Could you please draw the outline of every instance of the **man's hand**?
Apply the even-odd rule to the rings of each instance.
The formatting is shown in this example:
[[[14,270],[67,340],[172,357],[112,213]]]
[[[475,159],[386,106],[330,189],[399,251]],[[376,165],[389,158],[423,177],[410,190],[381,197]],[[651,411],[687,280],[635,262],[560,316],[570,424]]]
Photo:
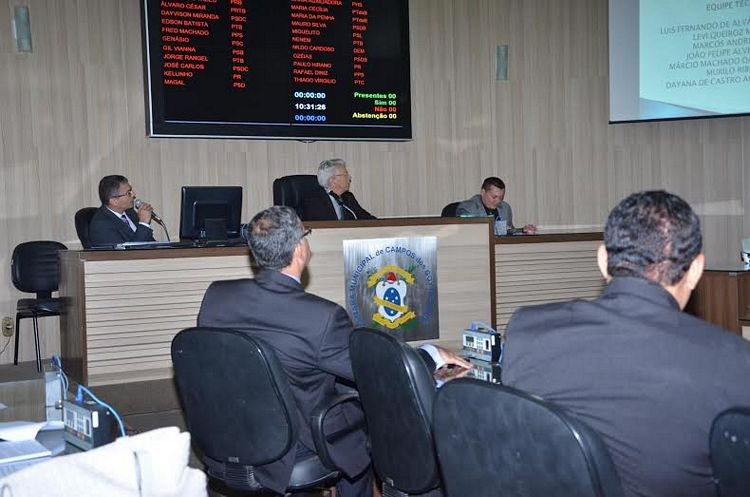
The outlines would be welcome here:
[[[473,367],[471,363],[466,360],[462,357],[448,350],[441,347],[435,346],[441,357],[445,363],[444,367],[447,365],[452,365],[469,370]]]
[[[531,224],[526,224],[522,229],[524,234],[536,234],[537,230],[536,226]]]
[[[153,208],[149,203],[145,202],[141,204],[141,205],[137,212],[140,223],[150,224],[151,221]]]
[[[444,383],[452,380],[466,376],[470,370],[465,368],[456,366],[452,367],[444,366],[435,372],[433,376],[436,381]]]

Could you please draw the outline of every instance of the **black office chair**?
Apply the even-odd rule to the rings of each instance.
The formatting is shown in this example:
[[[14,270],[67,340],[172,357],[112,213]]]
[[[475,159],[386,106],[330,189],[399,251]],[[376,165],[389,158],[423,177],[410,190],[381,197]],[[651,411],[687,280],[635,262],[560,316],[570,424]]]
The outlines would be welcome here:
[[[89,225],[94,215],[98,209],[95,207],[85,207],[78,210],[75,215],[75,226],[78,237],[84,249],[89,249],[94,248],[89,237]]]
[[[365,415],[371,446],[371,454],[375,471],[383,483],[383,496],[441,496],[440,479],[431,430],[432,405],[435,394],[435,382],[423,361],[415,350],[387,333],[365,328],[357,328],[350,337],[350,355],[356,383]]]
[[[474,379],[457,379],[447,384],[438,392],[434,407],[433,428],[444,488],[448,497],[510,497],[533,496],[556,497],[622,497],[623,493],[618,475],[605,445],[591,428],[568,415],[559,407],[511,388]]]
[[[275,179],[273,183],[273,201],[274,205],[282,205],[294,208],[298,215],[302,215],[303,205],[303,200],[307,193],[320,188],[316,175],[291,175]]]
[[[266,343],[234,330],[203,327],[184,329],[173,338],[171,350],[175,376],[192,439],[200,450],[209,476],[235,490],[255,492],[265,490],[255,477],[257,467],[280,460],[296,450],[300,415],[285,374],[273,350]],[[295,462],[287,492],[329,486],[339,478],[340,472],[333,467],[325,443],[318,446],[316,438],[316,450],[319,455],[309,455]],[[355,393],[338,397],[329,404],[316,409],[313,414],[312,426],[314,437],[317,425],[322,425],[321,417],[334,405],[356,398]]]
[[[442,209],[441,213],[441,217],[457,217],[457,209],[458,205],[462,202],[453,202],[448,204]]]
[[[41,372],[41,357],[38,318],[43,317],[60,315],[62,308],[62,298],[52,298],[52,292],[58,291],[59,281],[59,262],[58,251],[68,249],[64,244],[54,241],[32,241],[22,243],[16,246],[12,254],[11,271],[13,285],[21,292],[36,293],[36,298],[30,298],[18,299],[17,304],[15,327],[15,336],[14,365],[18,365],[20,319],[32,318],[33,325],[37,370]]]
[[[734,407],[719,414],[712,424],[710,435],[710,455],[719,497],[747,497],[750,493],[750,407]]]

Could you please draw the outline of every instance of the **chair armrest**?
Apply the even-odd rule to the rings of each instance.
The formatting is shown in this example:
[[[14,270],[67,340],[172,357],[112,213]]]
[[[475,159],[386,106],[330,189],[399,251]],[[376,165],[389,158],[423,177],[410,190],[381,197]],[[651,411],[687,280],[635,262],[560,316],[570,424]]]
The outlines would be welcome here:
[[[339,469],[333,461],[329,453],[327,445],[327,439],[324,430],[324,421],[330,410],[336,406],[347,402],[359,400],[359,393],[353,390],[349,392],[339,393],[332,397],[329,397],[314,408],[311,414],[311,430],[316,453],[323,464],[330,469]]]

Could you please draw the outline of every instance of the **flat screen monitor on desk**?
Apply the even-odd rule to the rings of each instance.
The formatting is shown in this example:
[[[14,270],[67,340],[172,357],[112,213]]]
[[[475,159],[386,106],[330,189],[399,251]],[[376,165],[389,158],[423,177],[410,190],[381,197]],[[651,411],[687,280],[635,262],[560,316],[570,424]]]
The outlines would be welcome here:
[[[180,240],[223,240],[236,239],[240,237],[240,222],[242,206],[242,186],[183,186],[181,197]]]

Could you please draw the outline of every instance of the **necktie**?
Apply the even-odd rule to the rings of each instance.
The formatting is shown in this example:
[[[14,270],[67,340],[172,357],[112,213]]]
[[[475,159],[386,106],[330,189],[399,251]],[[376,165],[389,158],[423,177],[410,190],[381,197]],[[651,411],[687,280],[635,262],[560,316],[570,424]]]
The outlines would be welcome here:
[[[342,210],[342,219],[345,220],[354,220],[357,218],[356,217],[348,206],[346,206],[342,199],[340,203]]]
[[[341,197],[331,191],[329,193],[334,199],[340,207],[341,215],[341,220],[353,220],[357,219],[351,209],[346,205]]]
[[[130,225],[127,218],[126,214],[122,213],[124,214],[121,214],[121,218],[122,220],[126,225],[130,226]]]

